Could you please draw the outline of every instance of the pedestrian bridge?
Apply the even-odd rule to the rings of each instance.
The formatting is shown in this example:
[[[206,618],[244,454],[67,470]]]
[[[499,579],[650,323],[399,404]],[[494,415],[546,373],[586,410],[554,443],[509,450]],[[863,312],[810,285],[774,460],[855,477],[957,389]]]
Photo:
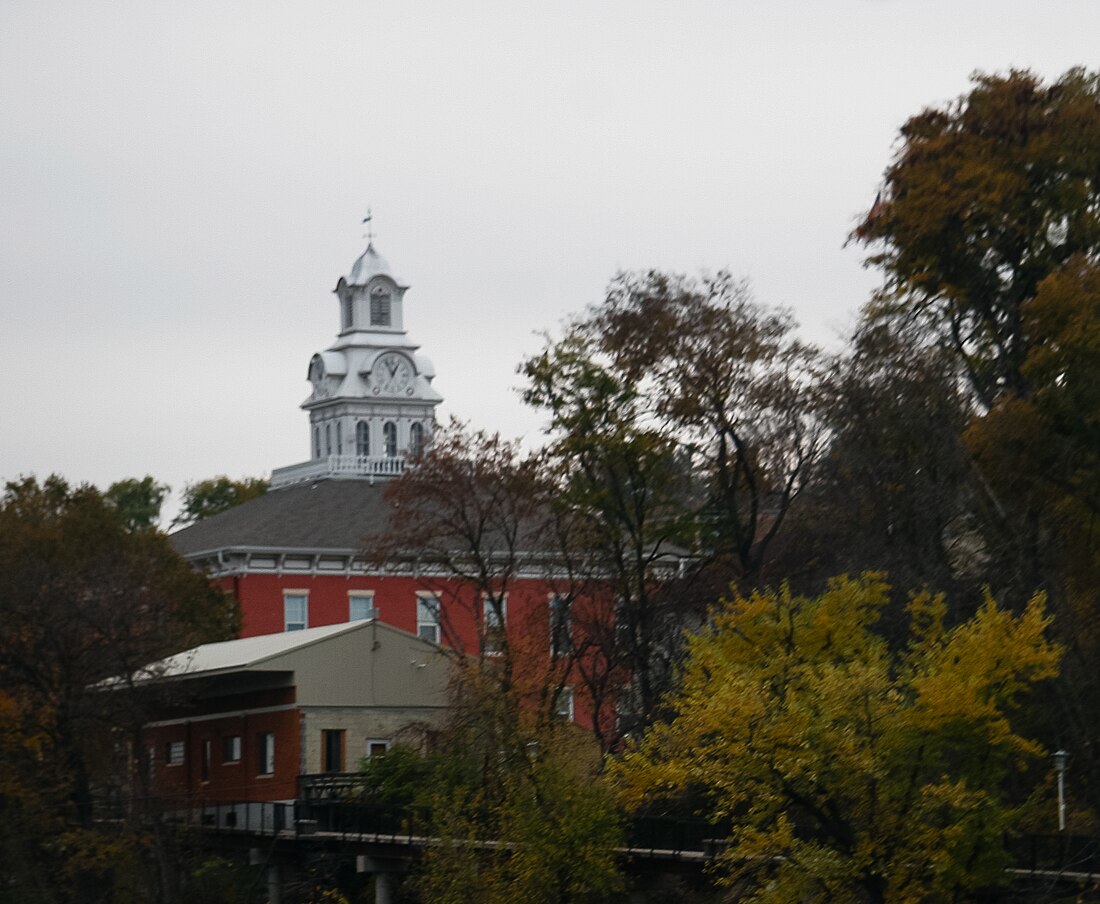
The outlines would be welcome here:
[[[442,840],[432,834],[430,812],[423,808],[389,808],[336,799],[304,800],[279,802],[192,802],[185,806],[163,808],[163,818],[182,827],[191,827],[213,847],[248,849],[251,864],[267,870],[269,899],[278,904],[280,875],[322,851],[354,863],[357,872],[373,873],[376,904],[391,903],[396,880],[426,848]],[[1028,835],[1008,840],[1015,865],[1006,872],[1005,889],[1011,888],[1014,901],[1046,901],[1075,892],[1081,901],[1100,901],[1100,838],[1064,834]],[[626,873],[701,874],[724,846],[722,830],[702,818],[646,817],[633,819],[628,826],[627,844],[617,852]],[[479,843],[488,848],[507,846],[507,841],[489,840]],[[992,890],[990,901],[1002,899]]]

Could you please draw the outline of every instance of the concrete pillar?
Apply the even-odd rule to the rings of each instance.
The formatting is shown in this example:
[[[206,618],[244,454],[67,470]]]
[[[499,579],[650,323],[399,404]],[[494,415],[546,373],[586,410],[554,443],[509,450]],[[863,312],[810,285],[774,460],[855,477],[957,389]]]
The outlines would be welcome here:
[[[395,873],[392,862],[381,860],[365,855],[358,855],[356,859],[356,868],[358,873],[370,873],[374,876],[375,898],[375,904],[392,904],[395,887]]]
[[[267,871],[267,880],[268,900],[269,904],[281,904],[281,885],[278,864],[272,864]]]
[[[375,886],[375,904],[392,904],[394,888],[394,874],[391,872],[377,872],[374,874]]]

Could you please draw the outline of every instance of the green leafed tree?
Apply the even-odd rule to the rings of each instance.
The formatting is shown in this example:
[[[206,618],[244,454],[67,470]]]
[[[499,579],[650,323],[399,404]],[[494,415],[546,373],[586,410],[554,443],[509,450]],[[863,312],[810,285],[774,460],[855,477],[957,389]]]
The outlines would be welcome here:
[[[724,272],[697,278],[651,271],[616,276],[603,304],[592,310],[584,327],[622,380],[642,393],[645,414],[677,446],[689,464],[698,494],[697,525],[707,548],[731,565],[735,576],[750,584],[759,578],[770,543],[778,533],[793,502],[805,484],[823,445],[817,386],[823,364],[820,352],[795,338],[795,323],[789,312],[756,302],[747,283]]]
[[[264,494],[269,486],[269,481],[261,478],[243,478],[235,481],[225,475],[186,484],[182,496],[181,511],[172,523],[172,527],[184,527],[227,510]]]
[[[915,325],[893,322],[862,322],[824,382],[822,417],[827,428],[828,444],[772,563],[773,570],[787,577],[796,589],[820,589],[831,575],[885,570],[899,587],[924,587],[947,592],[954,603],[972,612],[982,588],[1005,564],[987,523],[988,500],[962,435],[975,411],[968,392],[960,385],[957,366],[948,350],[924,343]],[[894,605],[883,620],[905,633],[902,605]],[[903,591],[894,594],[899,604],[907,599]]]
[[[666,555],[693,541],[694,514],[689,477],[674,440],[654,422],[645,394],[602,356],[589,330],[580,326],[523,366],[530,382],[525,401],[549,412],[551,441],[545,453],[548,470],[558,489],[552,503],[558,511],[563,562],[568,561],[576,573],[589,572],[592,593],[612,596],[612,603],[579,627],[590,642],[588,651],[577,659],[582,679],[593,699],[606,698],[610,689],[617,697],[622,730],[630,730],[654,716],[660,696],[669,685],[671,668],[684,622],[686,600],[669,592]]]
[[[693,579],[696,567],[682,570],[688,580],[673,584],[669,561],[680,555],[679,565],[713,564],[713,571],[753,584],[759,577],[767,554],[823,445],[814,380],[821,356],[795,340],[790,315],[755,303],[746,285],[724,272],[698,278],[652,271],[616,275],[603,301],[570,324],[562,337],[524,363],[525,401],[549,415],[547,458],[559,481],[558,505],[569,512],[573,543],[585,551],[616,597],[615,631],[583,665],[606,662],[608,666],[585,677],[594,686],[614,673],[630,675],[629,687],[619,694],[620,727],[628,732],[653,719],[679,653],[683,628],[699,621],[711,596]]]
[[[104,495],[114,505],[127,528],[132,531],[156,528],[158,524],[163,503],[171,489],[169,485],[157,482],[153,477],[148,475],[141,479],[133,478],[124,479],[111,484]]]
[[[908,647],[896,653],[871,629],[888,597],[888,587],[873,575],[856,580],[836,579],[820,597],[798,597],[786,590],[734,597],[715,612],[709,629],[690,639],[682,689],[672,698],[673,719],[652,729],[615,767],[625,800],[637,809],[660,794],[702,790],[708,795],[714,817],[732,828],[719,862],[723,879],[740,890],[739,900],[785,904],[792,901],[945,902],[1000,878],[1006,863],[1002,840],[1013,818],[1003,790],[1006,777],[1043,753],[1040,745],[1018,732],[1014,717],[1028,687],[1057,674],[1060,652],[1046,637],[1048,619],[1038,595],[1016,616],[988,599],[972,619],[949,628],[943,598],[920,594],[911,602],[911,637]]]

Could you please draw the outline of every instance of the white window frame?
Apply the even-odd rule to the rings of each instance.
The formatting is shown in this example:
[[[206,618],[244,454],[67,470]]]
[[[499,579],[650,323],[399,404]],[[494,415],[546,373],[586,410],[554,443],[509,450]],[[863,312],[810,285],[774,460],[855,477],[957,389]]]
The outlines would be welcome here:
[[[165,765],[172,767],[184,765],[185,759],[185,752],[186,746],[184,740],[175,740],[167,742],[165,750]]]
[[[570,686],[566,686],[561,689],[555,702],[554,715],[559,718],[572,722],[575,717],[575,697],[573,688]]]
[[[392,746],[392,740],[388,738],[366,738],[364,748],[366,758],[371,758],[375,756],[380,756],[389,751]],[[382,745],[383,749],[382,753],[371,753],[372,747],[376,745]]]
[[[303,630],[309,627],[309,594],[307,590],[297,589],[284,589],[283,593],[284,611],[284,632]],[[292,621],[290,617],[291,614],[288,607],[291,599],[295,599],[302,598],[302,619]]]
[[[348,621],[368,620],[371,618],[377,618],[377,611],[374,606],[374,591],[348,591]],[[365,602],[364,610],[367,610],[363,614],[356,616],[355,612],[356,604]]]
[[[482,652],[487,655],[499,655],[502,651],[502,641],[507,624],[507,593],[500,598],[500,606],[502,621],[498,624],[493,599],[489,594],[482,597]],[[494,634],[498,635],[494,642]]]
[[[275,774],[275,732],[261,732],[256,734],[257,744],[257,776],[270,776]]]
[[[241,762],[242,744],[242,739],[241,735],[227,735],[222,737],[222,763],[235,764]]]
[[[438,594],[432,593],[419,592],[416,594],[417,600],[417,637],[439,645],[441,642],[441,602]],[[434,628],[434,637],[425,637],[424,630],[428,628]],[[431,618],[425,618],[425,613],[434,616]]]

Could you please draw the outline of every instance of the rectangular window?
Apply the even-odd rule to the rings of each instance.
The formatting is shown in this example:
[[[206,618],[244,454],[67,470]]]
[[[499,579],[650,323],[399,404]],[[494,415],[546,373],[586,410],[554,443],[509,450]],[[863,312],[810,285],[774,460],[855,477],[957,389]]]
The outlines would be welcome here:
[[[572,687],[562,687],[555,702],[554,712],[556,716],[564,720],[573,721],[574,717],[574,695]]]
[[[374,608],[373,603],[373,594],[361,592],[349,592],[349,621],[363,620],[373,618],[377,618],[377,612]]]
[[[165,763],[170,766],[175,766],[182,765],[184,761],[185,746],[183,741],[171,741],[166,744],[165,753]]]
[[[495,599],[486,596],[483,600],[483,638],[482,649],[484,653],[491,654],[499,653],[503,650],[504,636],[504,630],[507,614],[507,601],[506,597]]]
[[[388,750],[391,743],[389,739],[367,739],[365,747],[367,757],[370,758],[384,756]]]
[[[391,320],[391,297],[388,293],[380,292],[376,292],[372,294],[370,301],[370,321],[372,326],[390,326]]]
[[[273,733],[267,732],[257,734],[257,775],[272,775],[275,770],[275,737]]]
[[[322,771],[328,773],[339,773],[344,771],[344,730],[322,730]]]
[[[208,782],[210,776],[212,757],[212,741],[209,739],[202,739],[202,746],[201,779]]]
[[[222,750],[223,762],[230,763],[240,762],[241,756],[241,737],[237,735],[223,737],[222,742]]]
[[[303,591],[284,591],[284,631],[291,631],[304,630],[308,625],[308,594]]]
[[[430,594],[417,594],[417,633],[420,638],[436,644],[440,643],[440,602],[437,596]]]
[[[549,620],[550,650],[552,657],[556,658],[569,654],[572,650],[572,636],[569,607],[569,601],[560,597],[552,597],[549,602]]]

